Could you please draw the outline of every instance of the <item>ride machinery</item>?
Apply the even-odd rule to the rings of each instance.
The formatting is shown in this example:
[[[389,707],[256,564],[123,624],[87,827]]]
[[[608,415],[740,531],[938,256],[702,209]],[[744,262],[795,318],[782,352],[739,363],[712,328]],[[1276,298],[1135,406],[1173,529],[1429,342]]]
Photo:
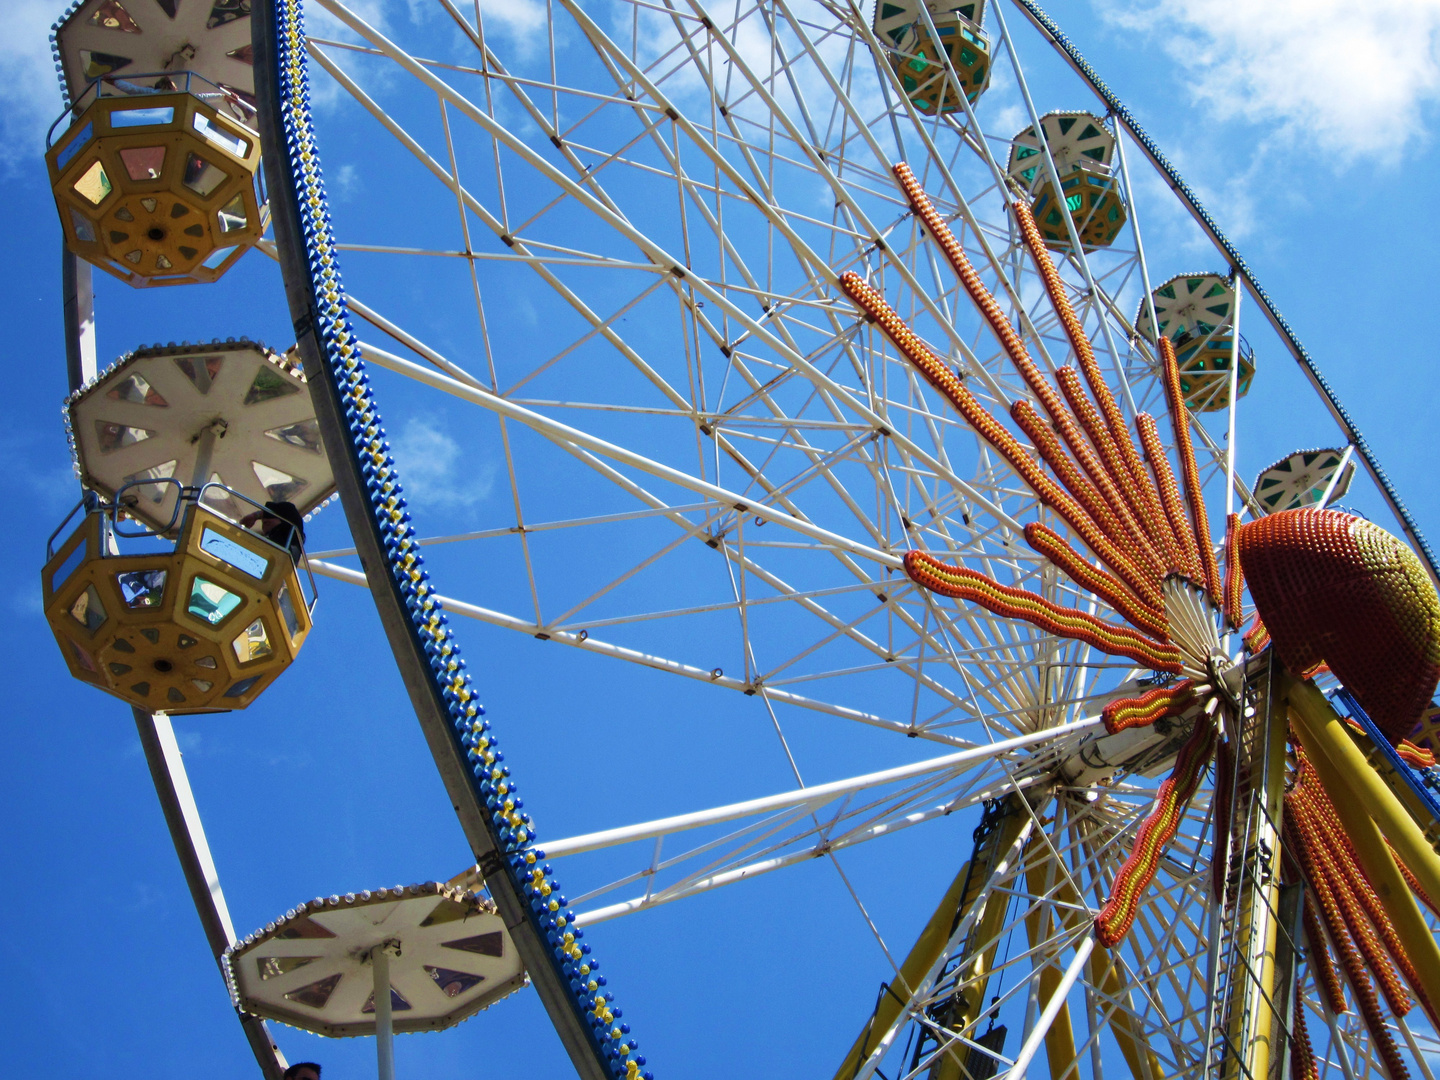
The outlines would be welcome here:
[[[55,27],[67,106],[46,153],[66,244],[72,388],[66,414],[83,493],[80,524],[46,553],[45,609],[71,674],[134,705],[144,733],[169,731],[164,714],[244,708],[292,663],[312,627],[313,573],[368,588],[466,837],[473,867],[450,881],[319,897],[240,940],[200,887],[196,901],[262,1070],[282,1062],[262,1017],[328,1035],[375,1034],[382,1077],[393,1071],[392,1032],[444,1028],[532,984],[579,1076],[633,1080],[687,1070],[648,1062],[585,935],[589,927],[791,867],[833,864],[869,929],[877,923],[838,857],[870,841],[924,855],[905,875],[943,894],[908,954],[873,971],[880,990],[852,1042],[810,1069],[838,1080],[1019,1077],[1430,1078],[1440,1045],[1439,605],[1435,559],[1373,454],[1273,301],[1172,165],[1036,3],[788,4],[548,4],[534,41],[443,0],[403,46],[339,0],[314,0],[346,40],[308,36],[300,0],[84,0]],[[689,682],[765,717],[797,788],[637,822],[632,783],[557,785],[604,810],[596,832],[540,840],[457,642],[455,614]],[[523,566],[531,609],[494,574],[473,600],[436,592],[370,376],[378,367],[494,416],[512,498],[490,527],[462,537],[476,564]],[[89,264],[135,287],[215,281],[253,246],[278,261],[298,340],[283,357],[250,340],[138,348],[103,374],[87,368]],[[1250,336],[1295,359],[1345,443],[1287,454],[1248,486],[1238,471],[1243,405],[1260,371],[1240,314],[1254,304]],[[1224,265],[1153,283],[1128,156],[1163,181]],[[311,76],[330,87],[325,165],[377,177],[370,203],[344,219],[399,234],[457,206],[455,252],[419,242],[341,245],[326,193]],[[471,355],[446,356],[429,342],[463,340],[440,307],[406,304],[414,260],[438,255],[461,274],[482,328]],[[786,730],[821,722],[865,729],[832,747],[862,763],[845,779],[805,784]],[[362,569],[303,554],[299,521],[338,492]],[[398,219],[382,178],[417,163],[441,194]],[[799,1028],[843,1003],[819,993],[772,1004]],[[197,819],[175,838],[188,873],[209,864]],[[1041,114],[1030,89],[1037,71],[1078,98]],[[177,755],[156,754],[157,789],[187,792]],[[554,866],[579,855],[582,899],[563,895]],[[344,287],[341,255],[374,291],[361,302]],[[715,1046],[735,1044],[734,1014],[717,1009]],[[1392,512],[1398,535],[1337,502]],[[439,100],[441,124],[415,123],[412,104]],[[1252,403],[1267,428],[1299,411]],[[953,858],[959,819],[971,857]]]

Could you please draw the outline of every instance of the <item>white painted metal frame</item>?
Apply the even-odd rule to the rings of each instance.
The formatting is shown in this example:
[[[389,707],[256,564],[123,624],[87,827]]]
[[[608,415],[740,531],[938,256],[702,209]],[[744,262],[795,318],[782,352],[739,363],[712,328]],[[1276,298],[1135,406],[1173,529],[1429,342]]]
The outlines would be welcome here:
[[[1118,1001],[1088,980],[1089,927],[1159,779],[1123,775],[1104,790],[1068,788],[1053,770],[1116,685],[1139,674],[1128,663],[922,592],[902,574],[903,551],[921,546],[1057,601],[1113,618],[1018,540],[1023,522],[1036,517],[1065,530],[837,292],[837,274],[852,269],[871,280],[998,416],[1028,394],[893,186],[888,167],[907,159],[1044,369],[1066,362],[1069,346],[1005,211],[996,151],[1014,132],[983,129],[984,104],[933,118],[915,110],[856,4],[741,0],[723,14],[692,0],[632,3],[630,20],[608,20],[574,0],[548,5],[546,50],[505,63],[480,14],[436,0],[472,52],[423,60],[336,0],[316,0],[346,32],[309,41],[311,57],[402,160],[418,162],[457,209],[458,236],[440,243],[347,235],[348,267],[382,259],[463,267],[482,331],[467,356],[447,356],[431,346],[423,320],[399,319],[361,285],[350,308],[382,337],[363,346],[370,365],[484,411],[497,422],[511,518],[426,541],[441,554],[518,546],[528,604],[446,596],[448,612],[759,699],[801,787],[790,793],[555,841],[547,857],[618,852],[613,871],[580,899],[582,924],[601,922],[827,855],[1016,791],[1032,800],[1021,847],[986,887],[1016,898],[1006,940],[1036,906],[1080,920],[1038,949],[1014,949],[995,974],[1016,980],[1000,998],[1026,1010],[1025,1043],[1005,1068],[1020,1077],[1067,999],[1091,1027],[1077,1052],[1101,1078],[1109,1023],[1124,1015],[1148,1038],[1165,1076],[1200,1067],[1209,1045],[1205,950],[1221,916],[1208,897],[1208,805],[1192,806],[1126,943],[1112,953],[1128,992]],[[1117,175],[1132,216],[1124,242],[1087,255],[1070,223],[1071,253],[1058,261],[1066,289],[1127,412],[1164,410],[1153,354],[1124,314],[1151,289],[1123,131],[1117,129]],[[949,755],[806,788],[783,727],[792,709],[951,746]],[[527,275],[566,315],[523,371],[495,343],[502,321],[487,301],[479,272]],[[604,528],[634,530],[630,561],[561,588],[538,538],[584,537]],[[1205,489],[1259,513],[1236,471],[1237,364],[1232,364],[1226,439],[1194,422]],[[539,512],[525,469],[542,460],[613,498],[597,513]],[[725,670],[710,657],[671,655],[662,628],[734,617]],[[719,555],[707,595],[681,602],[657,582],[700,543]],[[992,30],[1030,123],[1039,122],[1015,40],[995,4]],[[630,381],[630,396],[608,398],[566,373],[601,355]],[[1015,874],[1036,861],[1083,899],[1084,910],[1029,892]],[[916,1024],[935,1026],[924,1010],[949,992],[942,961],[906,1008]],[[311,556],[314,572],[363,586],[342,549]],[[1060,996],[1039,1008],[1037,973],[1067,949]],[[1333,1022],[1321,1058],[1350,1061],[1340,1043],[1358,1039],[1353,1017]],[[855,695],[856,682],[909,688],[908,716],[886,694]],[[895,1063],[896,1028],[861,1071]],[[592,908],[587,901],[643,881],[643,894]],[[672,330],[661,346],[634,330],[646,319]],[[627,446],[627,423],[667,437]],[[703,831],[683,851],[663,850],[691,828]],[[621,300],[593,288],[598,275],[620,284]],[[636,201],[663,184],[674,203]],[[974,1050],[974,1030],[942,1033]],[[410,106],[433,100],[439,125]],[[775,626],[805,628],[779,646]],[[615,606],[638,588],[648,602]]]

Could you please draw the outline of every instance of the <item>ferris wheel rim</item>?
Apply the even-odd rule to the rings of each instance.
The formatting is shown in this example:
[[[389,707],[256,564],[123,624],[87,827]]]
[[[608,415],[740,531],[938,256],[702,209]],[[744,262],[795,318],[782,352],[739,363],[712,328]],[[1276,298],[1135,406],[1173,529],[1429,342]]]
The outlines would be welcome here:
[[[1078,956],[1071,963],[1071,968],[1067,970],[1067,977],[1073,979],[1078,973],[1079,967],[1085,958]],[[1029,1050],[1032,1054],[1039,1043],[1034,1040],[1030,1040],[1036,1044],[1032,1045],[1027,1044]],[[744,512],[748,512],[752,508],[747,504],[743,509]],[[717,294],[711,294],[717,301],[721,299]],[[782,520],[778,514],[773,520]],[[1016,1062],[1011,1064],[1018,1064],[1018,1058]],[[327,4],[326,7],[331,6]]]

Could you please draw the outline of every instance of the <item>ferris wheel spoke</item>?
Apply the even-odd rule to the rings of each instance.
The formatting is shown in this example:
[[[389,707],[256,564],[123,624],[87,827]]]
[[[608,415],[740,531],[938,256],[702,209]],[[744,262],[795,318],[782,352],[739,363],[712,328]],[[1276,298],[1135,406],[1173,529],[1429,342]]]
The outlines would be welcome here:
[[[742,555],[741,561],[744,570],[754,575],[776,589],[778,595],[797,595],[785,583],[778,578],[768,574],[751,561],[745,560]],[[908,671],[908,665],[888,651],[883,653],[876,652],[890,662],[894,662],[897,669],[903,672]],[[603,468],[610,474],[611,478],[623,483],[623,478],[619,477],[609,466],[602,466],[599,462],[591,461],[592,465]],[[932,683],[928,680],[921,680],[924,684],[948,697],[949,693],[943,686]],[[826,619],[831,618],[816,606],[811,609],[813,614],[817,614]],[[917,621],[912,617],[907,619],[908,624],[913,630],[918,626]],[[634,492],[652,500],[654,498],[645,493],[641,489],[635,488]],[[721,546],[723,550],[729,553],[734,549],[728,542]],[[693,528],[687,523],[676,522],[684,527]],[[831,626],[842,626],[844,624],[832,621]],[[868,579],[864,579],[868,587],[873,588]],[[952,703],[958,703],[958,699],[951,696]],[[752,685],[748,681],[744,684],[748,687]],[[923,626],[917,632],[923,632]],[[929,641],[933,648],[934,642]],[[912,726],[911,731],[917,730]]]
[[[684,395],[673,388],[628,345],[613,327],[613,322],[663,283],[659,279],[606,320],[594,312],[551,269],[552,261],[532,253],[526,241],[519,239],[448,171],[431,157],[401,126],[392,119],[337,65],[319,49],[311,49],[317,61],[374,117],[460,199],[464,208],[475,214],[492,233],[507,242],[513,256],[527,264],[591,326],[591,334],[600,334],[624,356],[677,408],[688,408],[690,404]],[[572,261],[628,269],[635,266],[645,273],[663,273],[663,268],[653,263],[639,264],[616,259],[604,254],[595,254]],[[396,325],[388,320],[376,322],[365,307],[351,299],[351,306],[364,317],[412,348],[417,347],[413,337],[395,335]],[[434,362],[436,357],[430,349],[423,353]],[[454,374],[453,364],[445,367]],[[583,337],[572,349],[587,340]]]
[[[671,397],[676,397],[679,395],[671,395]],[[440,171],[445,171],[443,170],[442,170]]]
[[[728,64],[745,79],[764,106],[770,119],[779,123],[790,143],[805,152],[805,158],[817,176],[826,182],[857,225],[856,231],[872,246],[879,240],[879,248],[886,253],[887,264],[897,272],[916,298],[941,325],[948,325],[948,320],[911,275],[903,261],[893,257],[883,238],[884,231],[872,223],[856,198],[834,173],[812,138],[800,131],[760,77],[749,66],[736,48],[721,34],[713,34],[712,39],[725,51]],[[628,58],[573,1],[560,0],[597,48],[607,50],[619,67],[629,65]],[[628,70],[651,97],[668,110],[680,116],[676,121],[697,146],[709,152],[711,145],[660,90],[631,65]],[[803,252],[803,261],[814,268],[827,283],[833,283],[835,274],[826,261],[815,255],[797,234],[789,233],[786,238],[798,252]],[[746,195],[777,227],[786,228],[778,215],[768,209],[774,204],[749,188]],[[811,51],[810,56],[817,69],[833,79],[824,63]],[[871,144],[876,161],[883,166],[887,163],[877,144]],[[712,153],[718,167],[731,168],[720,154]],[[732,182],[749,187],[737,172],[729,175]],[[951,330],[954,345],[964,350],[964,342]],[[692,7],[698,15],[703,15],[703,9],[693,2]],[[857,130],[864,130],[863,122],[855,115]],[[791,18],[793,27],[802,41],[806,40]],[[845,100],[843,93],[837,96],[837,101]]]
[[[405,361],[372,347],[367,347],[366,352],[372,359],[381,361],[386,366],[394,367],[398,366],[407,373],[417,377],[423,370]],[[851,554],[871,554],[871,556],[880,556],[880,562],[889,566],[895,566],[899,560],[894,560],[894,556],[885,556],[873,549],[865,549],[854,544],[836,544],[832,543],[828,546],[844,556]],[[648,468],[642,467],[653,475],[659,475],[666,480],[674,480],[680,475],[670,469],[657,473],[657,465],[650,461]],[[739,502],[740,497],[732,492],[723,492],[717,501],[722,505],[747,505]],[[482,395],[479,402],[493,405],[501,400],[481,390],[477,390],[478,395]],[[708,493],[714,491],[713,485],[704,485],[700,487],[701,481],[695,481],[690,483],[694,490]],[[554,435],[553,428],[547,431],[547,425],[541,419],[540,426],[541,433],[546,433],[548,439]],[[529,424],[532,419],[540,420],[534,413],[529,413],[527,409],[525,415],[519,417]],[[783,520],[795,526],[797,518],[789,517],[773,517],[769,520]],[[757,504],[747,508],[743,513],[763,510],[763,504]],[[580,442],[565,434],[560,441],[565,442]],[[461,388],[453,385],[443,387],[457,394]],[[822,536],[829,538],[835,535],[830,533],[818,534],[811,533],[817,539]],[[626,464],[635,464],[634,454],[626,460]],[[436,383],[434,377],[425,377],[426,382]],[[461,392],[461,396],[469,396],[473,401],[476,395],[465,395]],[[608,451],[601,451],[612,456],[616,456]],[[877,654],[882,654],[877,648]]]
[[[1034,826],[1033,819],[1025,819],[1003,834],[992,859],[984,871],[984,881],[959,916],[941,950],[918,979],[913,980],[909,994],[896,994],[900,999],[894,1020],[925,1015],[937,1006],[943,1006],[971,981],[961,969],[951,967],[951,957],[993,956],[999,934],[992,934],[996,941],[982,941],[979,949],[968,948],[972,938],[987,936],[984,932],[977,934],[975,929],[989,910],[1008,907],[1012,883],[1021,875],[1023,868],[1022,854]],[[856,1065],[855,1080],[868,1080],[890,1051],[904,1025],[892,1021],[884,1030],[862,1040],[847,1062]],[[977,1025],[980,1018],[977,1014],[972,1020]],[[988,961],[981,968],[989,969]]]
[[[437,374],[376,346],[366,345],[364,350],[366,357],[381,366],[486,408],[497,414],[519,422],[548,438],[570,443],[635,468],[652,476],[714,499],[719,503],[745,506],[742,512],[765,518],[768,522],[779,523],[828,547],[864,558],[881,566],[899,569],[901,562],[899,558],[774,509],[763,502],[745,502],[738,494],[596,437],[513,403],[472,383]]]
[[[1174,898],[1188,889],[1198,892],[1209,887],[1204,874],[1180,878],[1169,887],[1152,885],[1124,950],[1131,955],[1132,974],[1146,993],[1148,1024],[1171,1041],[1175,1061],[1182,1067],[1193,1067],[1204,1055],[1208,1037],[1205,1027],[1210,990],[1200,958],[1177,953],[1175,944],[1182,928],[1192,940],[1205,940],[1190,916],[1196,902],[1187,905]],[[1187,1038],[1184,1031],[1187,1025],[1192,1029]]]
[[[826,264],[799,236],[788,223],[791,218],[829,229],[831,225],[779,206],[751,186],[719,150],[717,138],[707,139],[646,76],[599,28],[584,12],[574,5],[565,6],[619,82],[622,72],[630,77],[621,85],[634,86],[654,101],[662,112],[675,121],[677,135],[683,131],[691,144],[702,150],[716,169],[717,177],[724,176],[740,194],[765,215],[771,225],[779,229],[802,263],[824,277],[829,276]],[[678,159],[678,152],[656,137],[657,145],[666,157],[679,182],[687,179]],[[696,199],[697,205],[705,212],[703,200]],[[860,240],[860,234],[852,232],[852,240]],[[802,165],[797,159],[787,164]]]
[[[596,638],[583,631],[549,631],[537,623],[454,598],[441,596],[437,598],[447,611],[506,629],[566,645],[742,693],[753,691],[754,687],[745,680],[726,675],[719,669],[706,669]],[[818,700],[782,690],[767,690],[766,695],[783,704],[908,735],[913,733],[919,737],[952,745],[969,746],[970,742],[955,736],[929,731],[856,708]],[[368,583],[361,571],[317,560],[311,562],[313,572],[337,581],[368,588]]]
[[[889,719],[866,711],[819,700],[779,687],[769,687],[754,679],[727,676],[717,668],[707,668],[658,656],[653,653],[596,638],[582,625],[562,628],[509,615],[453,598],[441,597],[446,610],[531,636],[558,642],[749,695],[760,691],[776,702],[904,734],[956,745],[969,745],[967,740],[924,724]],[[311,566],[315,572],[334,579],[368,588],[364,575],[359,572],[312,557]],[[876,666],[906,674],[910,664],[901,658]],[[924,679],[923,683],[938,695],[949,695],[948,687],[941,682]],[[851,638],[888,656],[883,647],[864,638]],[[832,678],[845,672],[830,672],[817,678]]]
[[[1166,1009],[1166,1021],[1177,1036],[1182,1032],[1186,1019],[1196,1029],[1192,1036],[1193,1042],[1176,1044],[1204,1047],[1204,1024],[1206,1013],[1205,986],[1194,986],[1194,980],[1187,986],[1177,973],[1182,970],[1193,974],[1192,966],[1183,960],[1170,959],[1171,954],[1167,951],[1173,938],[1173,924],[1166,923],[1164,930],[1157,930],[1154,923],[1153,907],[1147,906],[1136,922],[1148,945],[1147,953],[1151,960],[1140,968],[1144,978],[1151,984],[1162,982],[1168,987],[1169,995],[1159,990],[1153,995],[1157,998],[1170,997],[1181,1004],[1182,1011],[1178,1016],[1172,1007]],[[1201,995],[1197,1002],[1193,991],[1199,991]]]
[[[969,782],[970,789],[986,782],[984,789],[950,796],[944,802],[923,805],[920,799],[907,800],[897,805],[895,800],[883,800],[885,813],[870,813],[882,803],[869,804],[848,812],[843,820],[869,813],[869,820],[841,829],[838,821],[816,821],[813,812],[802,808],[787,817],[766,820],[664,860],[653,859],[650,866],[578,897],[577,904],[645,878],[652,878],[643,896],[580,912],[576,920],[581,927],[701,894],[784,868],[801,865],[820,856],[832,856],[857,845],[954,813],[958,810],[1023,790],[1041,782],[1038,777],[1013,780],[987,773]],[[656,886],[652,880],[659,873],[740,839],[740,847],[663,887]],[[774,838],[785,826],[808,818],[812,824],[795,834]]]

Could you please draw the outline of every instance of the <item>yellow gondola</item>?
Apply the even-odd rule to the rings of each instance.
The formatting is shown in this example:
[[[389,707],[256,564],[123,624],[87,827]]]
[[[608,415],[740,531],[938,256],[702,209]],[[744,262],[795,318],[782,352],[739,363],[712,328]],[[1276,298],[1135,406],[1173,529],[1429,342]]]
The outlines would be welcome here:
[[[234,95],[188,72],[173,75],[174,91],[138,93],[115,76],[95,81],[69,112],[70,127],[49,145],[46,160],[67,246],[78,256],[136,287],[217,281],[260,238],[268,222],[268,212],[257,197],[255,179],[260,157],[259,135],[217,107]]]
[[[148,712],[191,713],[245,708],[293,662],[310,631],[314,597],[313,578],[304,592],[293,552],[201,505],[206,490],[189,490],[179,506],[178,539],[171,546],[156,533],[126,520],[122,507],[140,484],[121,492],[117,503],[96,506],[63,542],[49,550],[42,576],[44,611],[73,675]],[[132,553],[118,550],[119,539],[139,541]],[[241,493],[226,490],[225,497],[249,503]]]

